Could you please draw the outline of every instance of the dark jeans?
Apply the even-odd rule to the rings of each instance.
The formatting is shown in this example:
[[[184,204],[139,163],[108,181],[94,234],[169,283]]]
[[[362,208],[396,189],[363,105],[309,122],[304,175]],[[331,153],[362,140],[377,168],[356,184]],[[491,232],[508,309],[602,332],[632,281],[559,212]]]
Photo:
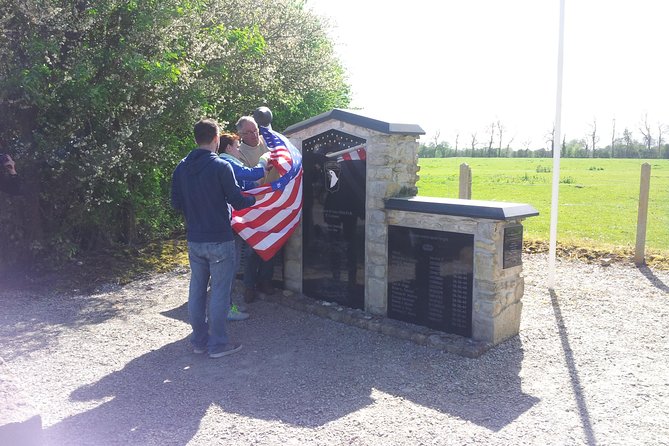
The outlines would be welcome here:
[[[272,279],[274,271],[274,257],[267,261],[263,261],[253,249],[247,244],[245,244],[245,257],[246,261],[243,281],[246,288],[255,288],[259,283],[266,282],[270,282]]]

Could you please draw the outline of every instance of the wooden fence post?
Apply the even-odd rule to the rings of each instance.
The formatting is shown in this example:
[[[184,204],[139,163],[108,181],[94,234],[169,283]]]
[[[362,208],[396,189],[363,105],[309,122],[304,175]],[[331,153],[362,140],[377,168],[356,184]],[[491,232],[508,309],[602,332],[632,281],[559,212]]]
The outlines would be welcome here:
[[[459,187],[459,199],[471,199],[472,191],[472,179],[471,168],[465,163],[460,164]]]
[[[640,187],[640,191],[638,211],[636,242],[634,260],[635,264],[640,265],[645,262],[645,246],[647,222],[648,205],[651,167],[649,163],[643,163],[641,167]]]

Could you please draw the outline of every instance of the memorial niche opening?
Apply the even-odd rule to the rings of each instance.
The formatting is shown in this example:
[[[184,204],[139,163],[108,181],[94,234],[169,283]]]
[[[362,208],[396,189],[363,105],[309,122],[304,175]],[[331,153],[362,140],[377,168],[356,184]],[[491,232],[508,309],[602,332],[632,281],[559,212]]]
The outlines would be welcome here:
[[[305,140],[302,145],[304,177],[303,192],[303,293],[313,298],[334,302],[353,308],[364,308],[364,273],[366,158],[365,139],[336,130],[330,130]]]

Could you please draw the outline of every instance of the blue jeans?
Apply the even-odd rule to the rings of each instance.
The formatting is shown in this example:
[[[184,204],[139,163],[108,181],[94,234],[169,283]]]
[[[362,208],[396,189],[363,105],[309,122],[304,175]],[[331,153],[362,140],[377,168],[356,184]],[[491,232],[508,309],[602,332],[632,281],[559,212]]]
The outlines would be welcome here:
[[[243,281],[245,288],[255,288],[257,284],[264,282],[270,282],[272,279],[274,271],[274,256],[267,261],[265,261],[247,244],[244,245],[245,253],[245,267]]]
[[[191,342],[195,347],[202,348],[207,347],[210,353],[228,344],[229,340],[226,329],[228,312],[230,308],[230,293],[234,272],[235,245],[233,241],[227,242],[188,242],[188,249],[191,274],[188,303],[189,321],[193,330]],[[207,287],[211,278],[211,294],[207,309]]]

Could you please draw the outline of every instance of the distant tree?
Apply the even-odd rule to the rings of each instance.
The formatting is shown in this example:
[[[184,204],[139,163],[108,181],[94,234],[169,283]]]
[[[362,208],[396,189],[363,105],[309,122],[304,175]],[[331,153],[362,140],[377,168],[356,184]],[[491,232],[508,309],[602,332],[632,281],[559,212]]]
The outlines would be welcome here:
[[[494,142],[495,132],[495,124],[494,122],[490,124],[489,139],[487,150],[487,155],[488,157],[492,157],[492,147]]]
[[[440,131],[438,128],[435,132],[435,133],[433,136],[433,141],[435,148],[439,143]]]
[[[471,134],[471,140],[470,138],[471,144],[472,157],[476,156],[475,155],[476,149],[477,143],[478,145],[477,137],[477,133],[475,132]]]
[[[503,134],[505,129],[500,120],[497,120],[495,124],[497,129],[498,136],[498,140],[497,157],[501,157],[502,146],[503,140]]]
[[[458,150],[459,136],[460,136],[459,133],[456,133],[455,140],[455,155],[457,158],[458,154]]]
[[[561,146],[561,156],[567,157],[566,142],[566,135],[563,135],[563,138]]]
[[[634,157],[637,152],[635,148],[635,141],[632,133],[629,129],[625,128],[623,132],[623,142],[625,151],[624,152],[624,158],[630,158]]]
[[[649,155],[652,153],[652,141],[653,141],[652,137],[651,130],[648,120],[647,114],[644,114],[639,130],[641,132],[643,139],[643,143]]]
[[[658,132],[657,141],[658,153],[658,157],[661,157],[662,153],[662,149],[661,151],[663,139],[663,135],[666,130],[666,126],[661,123],[658,123]]]
[[[505,156],[508,157],[510,157],[511,149],[511,145],[515,138],[514,136],[507,141],[506,148],[506,152]]]
[[[593,121],[591,125],[591,130],[589,134],[589,139],[592,145],[591,146],[592,150],[589,157],[593,158],[595,157],[596,145],[599,141],[599,137],[597,134],[597,123],[596,119],[593,119]]]
[[[615,155],[614,152],[616,137],[616,122],[615,117],[612,122],[611,146],[610,149],[610,158],[614,158]]]
[[[545,144],[546,142],[548,148],[551,152],[552,153],[554,146],[555,130],[555,126],[553,126],[551,130],[545,136]]]

